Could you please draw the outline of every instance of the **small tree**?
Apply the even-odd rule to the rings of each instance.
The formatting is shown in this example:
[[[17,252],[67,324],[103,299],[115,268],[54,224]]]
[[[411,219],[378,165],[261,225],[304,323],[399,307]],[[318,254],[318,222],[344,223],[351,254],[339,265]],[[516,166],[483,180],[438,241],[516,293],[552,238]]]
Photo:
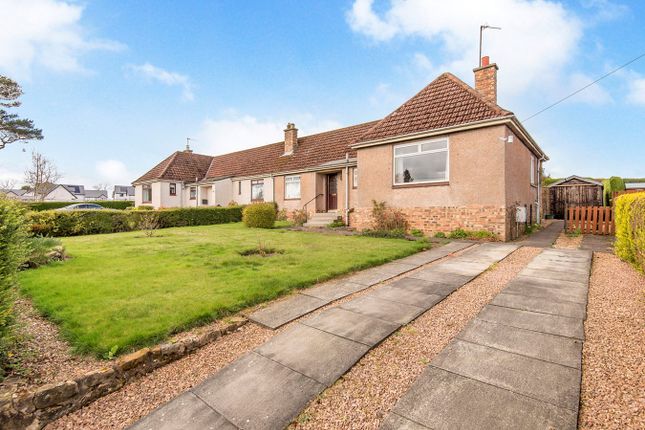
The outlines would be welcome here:
[[[32,162],[30,168],[25,171],[25,182],[34,193],[34,199],[39,201],[43,199],[48,192],[51,185],[55,183],[60,179],[60,175],[52,162],[41,154],[34,151],[32,154]]]
[[[18,107],[22,104],[18,99],[23,93],[22,89],[19,84],[7,77],[0,75],[0,149],[4,148],[7,144],[18,141],[37,140],[43,139],[42,130],[35,128],[33,121],[28,119],[19,118],[17,114],[10,113],[5,109]]]

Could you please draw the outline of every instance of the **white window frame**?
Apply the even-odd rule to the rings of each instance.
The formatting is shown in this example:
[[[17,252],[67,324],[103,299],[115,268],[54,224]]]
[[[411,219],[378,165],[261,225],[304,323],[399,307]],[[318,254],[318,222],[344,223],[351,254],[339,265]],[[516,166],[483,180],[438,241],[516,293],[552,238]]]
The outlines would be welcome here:
[[[299,175],[288,175],[290,176],[285,176],[284,181],[284,199],[287,200],[297,200],[301,199],[301,176]],[[287,183],[289,179],[295,179],[293,178],[297,178],[298,190],[298,195],[296,196],[287,196]]]
[[[408,143],[393,145],[392,152],[392,182],[394,186],[405,186],[423,184],[427,184],[449,182],[450,174],[450,141],[448,137],[444,137],[442,138],[428,139],[417,141],[413,143]],[[397,183],[396,180],[396,158],[404,158],[416,156],[421,154],[438,153],[440,152],[446,152],[446,169],[445,178],[436,180],[426,181],[403,182]],[[442,149],[425,151],[421,151],[421,145],[427,143],[439,142],[444,140],[446,143],[446,149]],[[415,153],[396,156],[396,149],[406,147],[411,147],[414,146],[420,149]]]
[[[250,183],[250,198],[251,202],[263,202],[265,201],[264,196],[264,178],[260,178],[260,179],[251,180]],[[259,185],[261,188],[262,199],[254,199],[253,196],[253,188],[255,184],[255,186]]]
[[[536,171],[537,161],[535,156],[531,154],[530,159],[530,183],[531,185],[535,185],[537,184],[536,179]]]

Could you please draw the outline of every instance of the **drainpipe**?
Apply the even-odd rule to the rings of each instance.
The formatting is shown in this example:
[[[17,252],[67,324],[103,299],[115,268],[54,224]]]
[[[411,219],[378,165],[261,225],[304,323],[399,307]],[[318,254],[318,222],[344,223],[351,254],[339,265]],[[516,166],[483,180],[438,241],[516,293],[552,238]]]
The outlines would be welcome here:
[[[346,153],[345,177],[345,217],[346,225],[349,226],[349,165],[348,167],[349,159],[349,153]]]
[[[538,161],[538,170],[537,174],[538,180],[538,199],[537,218],[538,224],[542,225],[542,218],[541,220],[542,210],[542,164],[545,157],[541,157]]]

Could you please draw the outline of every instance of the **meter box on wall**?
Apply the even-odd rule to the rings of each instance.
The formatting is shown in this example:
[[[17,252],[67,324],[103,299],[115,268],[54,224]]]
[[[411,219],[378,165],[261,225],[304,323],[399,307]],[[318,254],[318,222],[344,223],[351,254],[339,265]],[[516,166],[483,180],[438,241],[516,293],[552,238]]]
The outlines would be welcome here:
[[[526,207],[522,206],[517,206],[516,209],[515,221],[519,223],[525,223],[527,219],[527,212]]]

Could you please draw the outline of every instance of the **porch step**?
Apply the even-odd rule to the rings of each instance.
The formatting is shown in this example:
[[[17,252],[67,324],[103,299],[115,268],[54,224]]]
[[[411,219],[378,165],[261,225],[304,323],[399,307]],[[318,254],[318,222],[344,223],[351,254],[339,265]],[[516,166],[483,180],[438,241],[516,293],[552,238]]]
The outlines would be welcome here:
[[[328,225],[341,216],[339,212],[328,212],[324,213],[316,213],[303,225],[306,227],[323,227]]]

